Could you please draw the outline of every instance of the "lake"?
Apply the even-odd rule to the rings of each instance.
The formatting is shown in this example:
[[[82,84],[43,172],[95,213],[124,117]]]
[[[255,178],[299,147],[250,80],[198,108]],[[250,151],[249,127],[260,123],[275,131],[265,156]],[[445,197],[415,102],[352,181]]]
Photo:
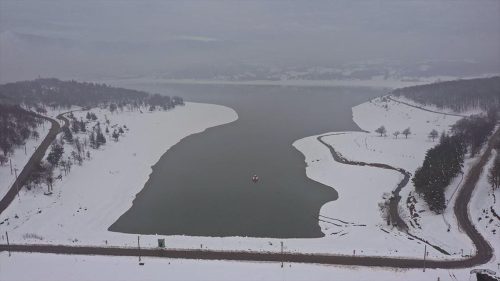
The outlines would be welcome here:
[[[182,96],[186,101],[220,104],[233,108],[240,117],[235,122],[208,129],[204,132],[187,137],[167,151],[153,167],[149,180],[133,202],[133,206],[112,225],[108,230],[127,233],[201,236],[239,236],[285,238],[311,238],[324,236],[318,224],[318,215],[322,205],[339,197],[335,189],[306,178],[304,156],[292,146],[293,142],[304,137],[334,131],[361,130],[352,120],[351,107],[387,92],[381,89],[346,87],[299,87],[277,86],[192,85],[143,84],[126,86],[165,94]],[[257,174],[260,179],[256,184],[251,181],[252,174]]]

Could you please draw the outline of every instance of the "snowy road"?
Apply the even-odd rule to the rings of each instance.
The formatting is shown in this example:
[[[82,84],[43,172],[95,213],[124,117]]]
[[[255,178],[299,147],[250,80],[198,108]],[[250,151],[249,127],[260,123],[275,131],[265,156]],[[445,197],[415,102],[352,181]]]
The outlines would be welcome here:
[[[387,99],[397,103],[399,103],[412,107],[425,111],[429,112],[434,113],[445,115],[460,117],[468,117],[468,115],[458,114],[452,113],[448,113],[431,110],[430,109],[419,106],[398,100],[394,99],[389,96],[387,96]]]
[[[50,122],[51,123],[51,127],[48,133],[45,138],[30,158],[15,181],[5,195],[0,201],[0,214],[6,209],[15,198],[19,191],[18,187],[22,187],[24,183],[28,178],[33,168],[41,161],[45,154],[47,149],[56,137],[61,131],[61,127],[57,120],[32,112],[27,111],[31,114],[38,118],[41,118]],[[62,114],[57,117],[60,119],[59,116],[62,116]]]

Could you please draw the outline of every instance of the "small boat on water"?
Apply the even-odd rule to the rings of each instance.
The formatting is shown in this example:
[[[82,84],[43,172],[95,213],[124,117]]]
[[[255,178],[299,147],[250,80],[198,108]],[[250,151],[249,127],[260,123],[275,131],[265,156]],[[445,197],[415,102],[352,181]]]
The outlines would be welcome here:
[[[257,183],[259,179],[260,178],[256,175],[253,175],[252,180],[254,183]]]

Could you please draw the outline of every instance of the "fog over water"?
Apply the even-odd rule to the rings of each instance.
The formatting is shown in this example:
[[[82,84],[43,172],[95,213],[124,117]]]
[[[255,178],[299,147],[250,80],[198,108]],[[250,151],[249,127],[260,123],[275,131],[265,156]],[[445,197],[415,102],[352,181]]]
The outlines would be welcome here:
[[[377,62],[383,65],[396,62],[418,69],[427,68],[422,62],[435,61],[445,62],[458,61],[469,65],[466,75],[500,71],[500,1],[254,1],[14,1],[0,0],[0,82],[51,76],[84,80],[135,77],[213,78],[218,76],[251,73],[250,77],[265,78],[272,71],[279,73],[284,69],[317,66],[330,67],[361,62]],[[457,67],[448,66],[443,71],[435,64],[436,74],[446,74]],[[255,74],[263,69],[265,74],[261,77]]]

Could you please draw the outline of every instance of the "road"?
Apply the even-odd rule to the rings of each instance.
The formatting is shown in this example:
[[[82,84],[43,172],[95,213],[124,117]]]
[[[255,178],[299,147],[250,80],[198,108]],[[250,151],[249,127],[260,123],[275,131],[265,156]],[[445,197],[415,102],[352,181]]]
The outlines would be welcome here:
[[[64,125],[61,127],[60,123],[52,118],[30,111],[25,111],[34,116],[48,121],[51,123],[51,127],[48,133],[42,142],[37,148],[28,161],[4,197],[0,201],[0,214],[7,209],[7,208],[15,198],[18,193],[20,188],[22,188],[28,179],[33,169],[38,165],[45,155],[47,150],[52,143],[60,132],[61,132],[63,127],[69,127],[69,120],[63,115],[72,111],[70,111],[59,114],[56,118],[63,121]]]
[[[462,117],[468,117],[468,115],[464,115],[455,113],[448,113],[440,112],[432,110],[419,106],[401,101],[394,99],[389,96],[386,96],[387,99],[397,103],[403,104],[408,106],[412,107],[425,111],[438,114],[451,116]]]
[[[143,249],[120,247],[75,246],[63,245],[50,245],[22,244],[8,245],[0,245],[0,251],[30,252],[64,254],[85,255],[130,256],[143,256],[190,259],[252,261],[275,262],[290,262],[323,264],[369,266],[403,268],[422,268],[424,260],[420,259],[397,258],[374,256],[357,256],[287,253],[236,251],[197,250],[189,249],[153,249],[149,248]],[[493,250],[491,246],[477,230],[470,219],[468,212],[468,205],[481,173],[491,154],[495,141],[500,140],[500,128],[490,138],[484,152],[470,170],[465,179],[464,185],[459,191],[454,208],[454,212],[461,228],[470,238],[476,247],[476,252],[473,256],[460,260],[426,260],[426,268],[441,268],[445,269],[462,268],[468,268],[489,262],[493,256]],[[47,142],[46,149],[60,129],[54,120],[52,131],[43,142]],[[17,189],[11,189],[12,195],[8,195],[14,198]],[[44,154],[44,150],[37,150],[36,154]]]
[[[32,171],[40,162],[44,156],[48,148],[61,130],[60,124],[56,120],[30,111],[26,111],[30,114],[34,116],[48,121],[51,123],[51,127],[48,133],[42,142],[31,156],[26,165],[25,165],[15,181],[7,192],[5,196],[0,200],[0,215],[8,207],[15,198],[18,193],[18,189],[22,188],[22,187],[29,177]]]

